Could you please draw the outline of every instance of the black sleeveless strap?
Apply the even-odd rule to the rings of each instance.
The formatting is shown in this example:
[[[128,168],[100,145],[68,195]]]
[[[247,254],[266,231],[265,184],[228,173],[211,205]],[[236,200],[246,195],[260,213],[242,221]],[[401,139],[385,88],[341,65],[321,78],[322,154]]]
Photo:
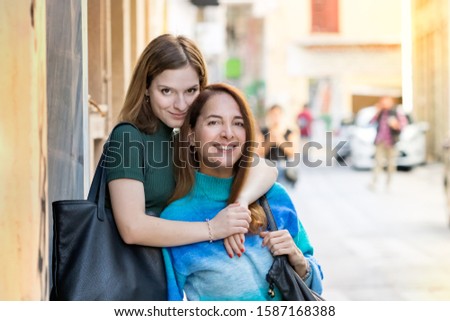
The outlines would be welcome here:
[[[105,205],[106,183],[106,175],[105,164],[107,153],[109,149],[110,141],[112,133],[115,129],[123,125],[129,125],[133,127],[140,132],[138,128],[134,124],[127,122],[121,122],[116,125],[111,132],[105,144],[104,145],[103,152],[97,165],[93,180],[91,185],[88,196],[88,200],[95,202],[97,201],[97,215],[99,220],[103,221],[105,217]],[[147,167],[145,148],[145,145],[142,140],[144,151],[144,177]]]

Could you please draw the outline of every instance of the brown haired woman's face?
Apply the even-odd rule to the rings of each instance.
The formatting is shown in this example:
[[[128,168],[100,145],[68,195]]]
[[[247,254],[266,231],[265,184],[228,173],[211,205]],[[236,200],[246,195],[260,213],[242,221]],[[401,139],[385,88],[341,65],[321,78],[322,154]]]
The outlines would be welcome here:
[[[153,112],[163,123],[172,128],[179,128],[183,123],[189,107],[199,93],[200,87],[200,82],[198,74],[192,66],[189,65],[179,69],[170,69],[166,70],[154,78],[148,90],[148,94],[150,97],[150,101]]]
[[[225,93],[218,93],[209,98],[209,99],[203,107],[193,130],[193,137],[198,147],[198,151],[200,163],[200,172],[217,177],[230,177],[233,173],[233,165],[239,160],[242,155],[242,149],[246,139],[246,135],[243,117],[239,107],[233,97]]]

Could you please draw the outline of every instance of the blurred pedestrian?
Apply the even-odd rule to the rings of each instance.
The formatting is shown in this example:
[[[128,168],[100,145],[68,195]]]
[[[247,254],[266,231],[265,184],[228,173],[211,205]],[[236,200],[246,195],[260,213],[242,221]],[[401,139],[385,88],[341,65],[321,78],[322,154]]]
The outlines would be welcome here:
[[[396,143],[398,142],[401,131],[407,123],[406,117],[401,109],[397,107],[392,97],[386,96],[381,97],[376,105],[377,111],[370,123],[376,123],[377,127],[377,132],[375,140],[375,165],[373,171],[373,177],[370,186],[371,189],[375,189],[379,175],[385,166],[387,166],[387,177],[386,186],[389,188],[392,178],[392,176],[396,169],[396,162],[397,154]]]
[[[276,103],[266,112],[266,127],[261,130],[264,136],[265,158],[277,163],[278,173],[278,181],[287,187],[289,186],[294,187],[298,180],[298,166],[300,143],[299,136],[297,130],[289,127],[284,117],[284,113],[282,107]]]
[[[311,113],[310,108],[308,103],[305,103],[301,112],[298,114],[297,119],[297,124],[300,131],[300,134],[301,138],[304,138],[308,140],[311,138],[313,117]]]

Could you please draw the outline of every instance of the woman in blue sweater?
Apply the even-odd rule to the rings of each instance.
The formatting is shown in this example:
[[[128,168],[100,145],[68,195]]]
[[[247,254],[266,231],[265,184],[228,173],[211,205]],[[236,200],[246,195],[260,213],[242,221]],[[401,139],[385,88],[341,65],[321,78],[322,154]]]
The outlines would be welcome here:
[[[268,286],[265,277],[273,261],[273,255],[287,255],[290,263],[310,288],[319,293],[322,292],[322,271],[313,256],[313,248],[303,227],[297,216],[294,206],[286,191],[281,185],[276,183],[266,195],[273,212],[279,231],[266,232],[267,221],[264,211],[256,202],[250,205],[252,219],[245,243],[245,251],[237,257],[226,257],[223,248],[223,242],[216,240],[214,229],[209,230],[209,241],[163,249],[165,259],[169,296],[169,300],[182,300],[185,295],[188,300],[269,300]],[[162,212],[161,217],[166,219],[196,222],[204,221],[209,222],[221,208],[236,206],[235,201],[244,183],[253,160],[254,124],[250,108],[239,91],[229,85],[221,84],[206,86],[193,103],[180,130],[180,143],[176,159],[177,185],[169,206]],[[275,299],[281,299],[280,294],[275,290]]]

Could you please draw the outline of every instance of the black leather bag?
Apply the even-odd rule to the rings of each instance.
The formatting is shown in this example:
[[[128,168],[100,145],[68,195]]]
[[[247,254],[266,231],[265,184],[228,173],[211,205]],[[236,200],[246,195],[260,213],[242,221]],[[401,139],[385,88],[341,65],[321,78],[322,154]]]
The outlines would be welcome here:
[[[111,301],[120,300],[156,300],[160,301],[167,300],[167,291],[165,271],[161,249],[124,243],[117,229],[111,209],[105,208],[106,172],[104,166],[105,155],[109,144],[109,138],[97,167],[87,200],[66,200],[53,202],[53,241],[52,274],[53,287],[50,296],[50,300],[107,300]]]
[[[266,279],[269,284],[269,294],[274,298],[276,290],[280,291],[282,297],[284,301],[324,301],[324,299],[318,294],[310,289],[296,272],[290,264],[286,255],[274,256],[274,261],[266,276]],[[268,226],[271,231],[276,231],[278,228],[269,205],[266,197],[262,196],[260,199],[260,203],[264,210],[268,221]]]

